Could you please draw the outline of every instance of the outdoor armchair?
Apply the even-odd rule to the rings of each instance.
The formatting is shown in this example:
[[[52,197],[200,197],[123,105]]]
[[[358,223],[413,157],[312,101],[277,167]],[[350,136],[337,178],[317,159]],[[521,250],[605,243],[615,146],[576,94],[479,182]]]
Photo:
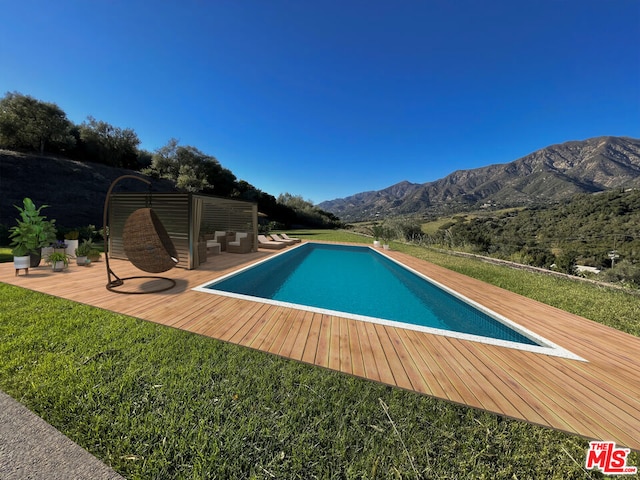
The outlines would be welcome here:
[[[237,232],[235,235],[235,240],[227,242],[227,251],[230,253],[247,253],[251,251],[251,242],[246,232]]]
[[[226,250],[227,242],[227,235],[228,235],[226,231],[215,231],[213,239],[215,242],[220,244],[222,252]]]

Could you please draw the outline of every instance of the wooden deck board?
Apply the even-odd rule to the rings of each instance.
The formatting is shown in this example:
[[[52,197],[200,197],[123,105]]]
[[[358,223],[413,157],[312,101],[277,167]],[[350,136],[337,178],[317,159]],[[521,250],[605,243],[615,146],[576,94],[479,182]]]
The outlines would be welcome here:
[[[251,263],[265,258],[273,252],[260,251],[244,255],[225,254],[213,256],[196,271],[175,269],[163,275],[176,280],[177,286],[166,292],[144,295],[122,295],[107,291],[104,264],[99,262],[87,267],[70,266],[64,273],[54,273],[44,267],[32,268],[29,275],[14,276],[13,264],[0,264],[0,281],[200,334],[342,372],[572,433],[596,440],[611,440],[640,451],[640,339],[398,252],[388,252],[389,256],[582,357],[586,362],[561,358],[306,311],[199,292],[191,289]],[[145,275],[127,262],[112,259],[112,267],[122,277]],[[145,290],[155,282],[147,280],[128,281],[129,288]]]
[[[286,356],[295,360],[302,361],[306,345],[310,338],[310,331],[313,321],[314,313],[306,311],[302,313],[302,315],[299,319],[299,328],[292,348]]]
[[[357,354],[357,350],[351,350],[351,334],[354,333],[349,331],[349,321],[346,319],[338,319],[340,326],[339,357],[340,355],[340,371],[344,373],[353,374],[353,354]]]
[[[320,314],[314,313],[311,318],[308,334],[302,354],[301,359],[304,362],[312,364],[316,364],[315,361],[320,338],[322,316]]]
[[[374,324],[382,349],[382,353],[387,360],[392,378],[388,383],[394,384],[402,388],[409,389],[413,389],[410,379],[406,372],[404,363],[402,361],[389,335],[389,330],[386,326],[378,324]]]
[[[295,312],[290,312],[290,324],[285,337],[281,344],[277,346],[279,348],[274,353],[291,359],[292,352],[295,347],[302,324],[303,324],[304,312]]]
[[[361,346],[364,368],[365,372],[364,377],[379,382],[381,377],[377,367],[376,358],[373,345],[369,338],[368,324],[364,322],[356,322],[356,326],[361,342]]]
[[[291,319],[295,317],[296,313],[289,310],[284,310],[279,316],[276,323],[276,327],[271,331],[271,335],[268,339],[266,344],[260,349],[273,354],[278,354],[291,329]]]
[[[318,341],[315,354],[314,364],[324,367],[329,367],[330,353],[331,331],[331,317],[327,315],[321,314],[318,337]]]
[[[532,383],[531,378],[527,378],[527,369],[519,365],[519,368],[515,368],[508,359],[503,356],[498,356],[489,349],[483,349],[480,353],[487,363],[501,367],[503,381],[507,383],[511,390],[519,395],[528,405],[535,406],[542,411],[542,405],[546,405],[546,410],[556,412],[561,420],[570,429],[583,429],[590,423],[585,421],[585,414],[582,410],[582,405],[575,396],[576,392],[569,387],[562,385],[557,386],[564,390],[564,395],[551,398],[546,393],[553,391],[541,381],[547,376],[541,376],[536,382]],[[550,424],[554,424],[554,420],[547,416],[546,421]],[[522,385],[532,385],[526,391]],[[557,428],[562,428],[562,424],[557,424]]]
[[[347,322],[347,326],[349,333],[349,344],[346,348],[350,351],[352,364],[351,365],[352,374],[361,377],[366,377],[366,372],[365,361],[362,348],[362,343],[360,337],[361,333],[358,329],[358,324],[354,322]]]

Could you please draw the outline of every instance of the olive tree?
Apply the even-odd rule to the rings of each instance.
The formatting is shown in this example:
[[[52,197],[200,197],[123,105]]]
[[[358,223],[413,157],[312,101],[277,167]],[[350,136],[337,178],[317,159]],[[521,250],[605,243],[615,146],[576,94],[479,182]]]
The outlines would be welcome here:
[[[79,126],[80,143],[79,148],[87,158],[96,162],[116,167],[137,169],[138,164],[138,146],[141,142],[133,129],[116,127],[106,122],[97,120],[89,115],[86,122]]]
[[[33,151],[43,154],[47,151],[63,151],[74,146],[75,140],[71,134],[72,124],[66,117],[66,113],[55,104],[38,100],[32,97],[15,92],[8,92],[0,101],[0,148]]]
[[[214,193],[223,196],[232,196],[239,186],[236,178],[231,171],[223,167],[215,157],[206,154],[191,146],[179,146],[177,139],[171,139],[165,146],[158,149],[152,157],[151,165],[142,172],[160,178],[172,180],[181,189],[194,192]]]

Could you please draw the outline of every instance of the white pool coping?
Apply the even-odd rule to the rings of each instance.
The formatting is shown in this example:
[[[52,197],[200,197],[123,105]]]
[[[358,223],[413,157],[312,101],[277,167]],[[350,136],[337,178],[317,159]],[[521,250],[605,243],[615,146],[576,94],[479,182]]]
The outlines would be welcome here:
[[[378,249],[369,246],[338,244],[349,247],[368,248],[377,254],[381,255],[400,266],[501,323],[535,342],[540,345],[530,345],[487,337],[401,322],[345,312],[268,299],[260,297],[217,290],[210,287],[216,284],[293,250],[313,242],[306,242],[287,249],[258,262],[249,265],[193,288],[192,290],[200,292],[295,309],[373,323],[459,339],[520,350],[585,362],[588,361],[526,328],[480,304],[466,297],[452,289],[405,265]]]

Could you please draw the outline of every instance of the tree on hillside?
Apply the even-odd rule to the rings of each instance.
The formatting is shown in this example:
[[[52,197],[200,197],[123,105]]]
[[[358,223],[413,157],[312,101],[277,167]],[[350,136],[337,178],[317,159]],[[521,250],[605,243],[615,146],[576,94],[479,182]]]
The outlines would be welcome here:
[[[267,216],[271,222],[274,222],[283,226],[289,226],[297,221],[297,215],[296,211],[289,207],[278,203],[275,197],[255,187],[244,180],[236,181],[234,190],[230,196],[239,199],[258,203],[259,212]]]
[[[153,157],[153,153],[143,149],[137,149],[137,163],[140,170],[147,168],[151,166]]]
[[[195,192],[214,193],[221,196],[231,196],[237,186],[236,178],[231,171],[222,167],[216,158],[206,154],[191,146],[180,146],[177,139],[171,139],[166,145],[155,152],[149,167],[142,171],[147,174],[174,181],[178,187],[187,191]]]
[[[287,192],[278,196],[277,203],[292,210],[296,213],[295,223],[312,227],[331,228],[339,227],[341,223],[339,218],[329,212],[324,211],[315,206],[310,200],[305,200],[301,195],[293,195]]]
[[[140,141],[134,129],[115,127],[106,122],[97,120],[90,116],[78,128],[79,138],[77,152],[82,158],[115,167],[135,169],[139,168],[138,159],[138,147]]]
[[[75,142],[71,132],[72,124],[67,118],[65,112],[53,103],[39,101],[33,97],[14,92],[8,92],[0,101],[0,148],[40,152],[41,156],[46,152],[63,152],[73,147]]]
[[[279,195],[277,199],[278,203],[285,205],[296,210],[304,211],[307,210],[311,210],[315,208],[314,204],[310,200],[306,200],[300,195],[294,195],[290,193],[286,192]]]

